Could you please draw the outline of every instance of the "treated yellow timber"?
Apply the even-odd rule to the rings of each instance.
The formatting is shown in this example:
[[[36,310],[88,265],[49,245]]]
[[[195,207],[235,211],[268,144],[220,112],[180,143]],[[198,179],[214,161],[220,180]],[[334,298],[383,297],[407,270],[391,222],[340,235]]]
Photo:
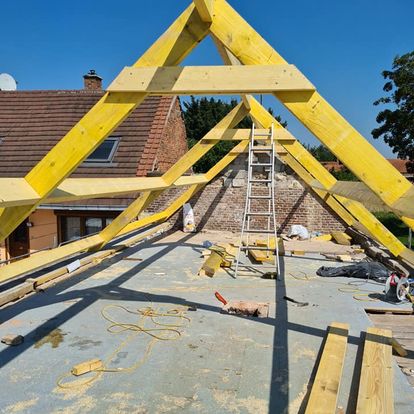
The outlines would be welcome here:
[[[310,414],[335,414],[337,411],[337,402],[342,373],[344,364],[349,326],[348,324],[333,322],[328,329],[327,336],[322,355],[319,363],[317,372],[312,387],[305,413]]]
[[[123,228],[140,214],[142,210],[161,194],[161,190],[154,193],[145,192],[118,216],[112,222],[109,226],[102,230],[100,234],[104,241],[101,247],[108,242],[120,232]],[[184,155],[165,173],[161,177],[167,186],[171,185],[183,174],[198,160],[212,148],[220,140],[211,140],[207,142],[201,140],[195,145]],[[216,128],[223,131],[227,128],[231,128],[237,125],[240,121],[244,119],[248,112],[244,106],[240,103],[217,124]],[[209,133],[205,135],[208,137]]]
[[[225,65],[234,65],[236,66],[241,64],[239,60],[222,44],[220,40],[215,37],[214,34],[210,33],[211,36],[216,46],[219,53],[222,58]],[[242,99],[243,102],[247,109],[251,109],[250,108],[245,94],[241,95]]]
[[[19,201],[23,201],[27,204],[32,204],[39,200],[40,197],[27,182],[24,178],[0,178],[0,207],[6,207],[12,205],[20,205]],[[17,200],[18,204],[15,204]]]
[[[365,184],[361,182],[338,181],[330,188],[326,190],[330,193],[338,195],[361,202],[366,207],[381,211],[393,211],[398,215],[407,217],[408,218],[414,218],[414,196],[408,194],[402,197],[396,202],[394,203],[392,207],[388,206],[373,192]],[[316,181],[311,186],[320,188],[322,186]]]
[[[59,203],[78,200],[108,197],[149,190],[160,190],[170,188],[165,183],[161,177],[123,177],[121,178],[69,178],[62,182],[56,190],[41,202],[44,204],[51,203]],[[12,206],[29,205],[39,200],[39,198],[30,197],[30,193],[23,191],[15,191],[7,196],[7,201],[0,202],[0,206]],[[173,187],[179,187],[202,183],[206,183],[207,180],[203,173],[198,175],[184,176],[180,177],[173,183]],[[4,179],[18,185],[25,181],[24,178],[13,178],[11,179]],[[6,192],[0,187],[0,199]]]
[[[223,134],[220,129],[213,129],[212,131],[211,138],[203,138],[204,141],[211,139],[218,139],[226,141],[236,141],[249,140],[251,136],[251,129],[231,129],[225,130]],[[273,138],[278,142],[289,142],[295,139],[291,135],[287,130],[283,129],[278,129],[276,132],[275,130]],[[255,129],[255,134],[262,134],[269,133],[269,129],[259,129]],[[218,134],[215,138],[214,133]]]
[[[28,183],[41,198],[45,198],[117,127],[131,112],[138,105],[142,102],[146,95],[142,93],[106,93],[98,102],[39,163],[29,172],[25,178]],[[177,19],[169,28],[143,55],[133,66],[170,66],[179,64],[208,33],[208,25],[200,19],[199,14],[192,3]],[[32,205],[8,208],[4,209],[0,217],[0,241],[4,240],[40,203],[40,201]]]
[[[316,188],[323,189],[331,194],[339,195],[355,201],[358,201],[368,208],[383,211],[391,211],[391,209],[374,193],[362,182],[345,182],[337,181],[331,188],[327,189],[315,179],[311,184],[312,188]]]
[[[102,243],[102,239],[98,234],[84,239],[79,240],[57,248],[45,251],[39,252],[28,258],[17,261],[5,266],[0,267],[0,282],[8,280],[28,272],[42,268],[46,265],[49,265],[57,262],[62,259],[83,251],[87,250]]]
[[[252,66],[189,66],[181,67],[177,66],[165,67],[125,67],[120,74],[109,86],[107,90],[111,92],[131,92],[162,95],[191,95],[251,93],[271,93],[277,91],[315,91],[314,86],[298,71],[294,65],[256,65]]]
[[[355,225],[359,222],[365,231],[385,246],[396,256],[406,257],[411,263],[412,257],[411,252],[387,229],[360,203],[343,197],[329,195],[326,191],[315,189],[315,192],[349,225]],[[327,188],[331,187],[336,183],[336,179],[296,140],[282,145],[289,154],[282,157],[289,166],[309,185],[316,179]],[[273,123],[275,129],[282,127],[272,115],[252,97],[248,97],[251,110],[250,114],[262,127],[267,128]]]
[[[194,3],[199,13],[202,20],[206,22],[211,23],[213,19],[214,5],[214,1],[216,0],[193,0]]]
[[[318,92],[278,92],[274,95],[362,181],[382,199],[390,208],[401,197],[412,191],[412,184],[403,176],[333,108],[326,101]],[[236,58],[246,65],[283,65],[287,63],[225,0],[216,0],[215,7],[215,18],[210,27],[211,31]]]
[[[62,260],[78,253],[89,250],[94,246],[97,246],[103,241],[96,235],[50,250],[36,253],[30,257],[12,263],[6,266],[0,267],[0,283],[12,279],[25,273],[34,271]],[[95,260],[100,260],[107,256],[142,240],[158,231],[166,230],[166,223],[159,226],[148,229],[143,232],[115,244],[111,249],[100,252],[95,255],[82,258],[80,261],[81,266],[89,264]],[[31,280],[38,286],[49,282],[53,279],[67,273],[66,268],[62,268]],[[15,295],[11,294],[10,296],[6,294],[5,296],[0,295],[0,306],[6,303],[3,299],[13,300],[22,296],[19,294]],[[29,293],[34,287],[32,282],[32,289],[23,289],[23,294]]]
[[[377,413],[386,414],[390,414],[394,413],[392,354],[392,348],[391,344],[392,334],[391,330],[374,328],[367,329],[364,345],[364,349],[362,361],[361,373],[357,405],[357,414],[372,414]]]

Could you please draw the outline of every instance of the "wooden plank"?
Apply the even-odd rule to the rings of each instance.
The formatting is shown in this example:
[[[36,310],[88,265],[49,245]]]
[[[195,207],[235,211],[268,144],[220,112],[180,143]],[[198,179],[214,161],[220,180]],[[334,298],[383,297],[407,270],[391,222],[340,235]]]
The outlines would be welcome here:
[[[384,203],[368,186],[361,182],[337,181],[331,188],[327,189],[328,193],[339,195],[360,202],[370,209],[381,211],[392,211],[401,216],[405,216],[409,218],[414,218],[414,197],[412,194],[403,196],[391,207]],[[311,185],[315,188],[323,188],[323,186],[316,180]]]
[[[126,93],[116,94],[106,93],[94,106],[66,135],[25,177],[26,181],[41,198],[45,198],[114,130],[147,96],[143,93]],[[133,66],[170,66],[179,64],[208,33],[208,25],[200,19],[199,14],[192,3],[176,20],[167,30],[142,56]],[[0,211],[0,241],[4,240],[38,205],[40,201],[30,206],[10,207]]]
[[[214,1],[216,0],[193,0],[194,3],[201,18],[204,22],[211,23],[213,19],[214,5]]]
[[[378,413],[389,414],[394,413],[393,382],[392,355],[392,348],[390,341],[393,333],[389,330],[376,328],[368,328],[364,344],[364,348],[357,405],[357,414],[364,414]]]
[[[149,190],[161,190],[171,187],[165,183],[161,177],[117,177],[113,178],[69,178],[63,181],[46,199],[42,200],[42,204],[59,203],[85,199],[89,199],[113,196],[139,192]],[[30,197],[28,193],[19,193],[15,192],[7,195],[6,201],[0,201],[0,206],[14,206],[29,205],[41,199],[39,196],[35,197]],[[195,174],[197,175],[183,176],[178,178],[173,184],[174,187],[179,187],[205,183],[208,181],[204,174]],[[0,187],[0,200],[6,192]],[[10,179],[12,183],[17,183],[14,179]],[[16,179],[20,181],[25,179]]]
[[[335,231],[331,233],[331,234],[333,238],[336,242],[337,244],[350,246],[351,244],[351,237],[342,232],[336,231]]]
[[[216,272],[220,269],[223,258],[221,254],[220,254],[216,251],[212,250],[211,254],[210,255],[203,264],[201,269],[204,271],[207,276],[213,277]]]
[[[266,247],[271,246],[269,247],[275,249],[275,241],[273,236],[272,238],[271,236],[269,246],[267,240],[265,240],[259,239],[255,241],[255,245],[259,246],[260,247]],[[282,256],[285,254],[285,248],[283,239],[280,236],[278,239],[277,237],[278,243],[278,245],[279,255]]]
[[[312,414],[335,414],[337,409],[337,402],[345,356],[347,345],[347,340],[349,328],[348,324],[333,322],[329,327],[327,333],[327,337],[314,382],[313,382],[311,391],[305,413]]]
[[[278,92],[274,95],[336,156],[362,181],[388,205],[392,207],[401,197],[414,194],[414,186],[401,174],[360,134],[318,93],[296,92]],[[245,65],[286,64],[286,60],[273,49],[225,0],[216,1],[216,17],[210,27],[211,32],[219,39],[228,50]]]
[[[311,238],[311,241],[331,241],[332,239],[332,235],[330,234],[326,234],[322,235]]]
[[[389,314],[387,313],[394,314],[406,314],[413,315],[413,313],[414,313],[412,309],[408,309],[382,308],[365,308],[365,312],[369,314]]]
[[[261,250],[249,250],[249,255],[256,261],[260,263],[269,263],[274,264],[275,257],[272,253]]]
[[[294,65],[255,65],[251,66],[190,66],[180,67],[176,66],[166,67],[125,67],[120,74],[109,86],[107,90],[111,92],[129,92],[162,95],[191,95],[252,93],[271,93],[275,91],[313,91],[315,88],[301,73]]]

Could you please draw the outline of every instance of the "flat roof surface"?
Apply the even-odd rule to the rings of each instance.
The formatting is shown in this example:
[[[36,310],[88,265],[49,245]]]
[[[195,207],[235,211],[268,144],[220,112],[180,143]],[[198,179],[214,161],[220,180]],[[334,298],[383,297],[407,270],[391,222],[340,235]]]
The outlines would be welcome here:
[[[233,237],[222,233],[185,234],[177,232],[152,243],[144,243],[128,249],[54,287],[31,296],[0,311],[0,336],[12,333],[24,335],[24,344],[12,347],[0,343],[0,393],[3,413],[253,413],[297,413],[301,410],[328,325],[333,321],[350,323],[348,345],[338,404],[347,413],[355,412],[359,370],[354,370],[356,357],[361,355],[361,332],[372,324],[363,308],[394,306],[380,302],[371,302],[370,296],[362,296],[363,300],[355,300],[348,284],[356,281],[361,293],[382,292],[383,286],[349,278],[326,279],[316,276],[315,271],[322,265],[337,266],[341,264],[307,256],[282,258],[284,273],[281,281],[245,276],[235,279],[222,270],[214,278],[198,277],[197,273],[202,264],[203,241],[220,238],[227,243]],[[221,305],[213,295],[218,290],[227,300],[246,300],[270,303],[270,312],[267,318],[248,318],[220,313]],[[412,413],[414,409],[414,393],[404,375],[394,362],[395,413]],[[69,372],[74,365],[96,358],[103,360],[107,368],[135,367],[129,371],[101,373],[87,385],[78,385],[93,376],[72,377]],[[178,336],[175,340],[155,341],[148,333],[125,331],[124,328],[144,324],[144,328],[166,328],[153,322],[183,326],[176,328],[182,335],[169,331],[151,331],[152,334]],[[156,318],[128,313],[119,305],[133,312],[150,306],[158,312],[175,316]],[[297,307],[283,299],[285,295],[310,304],[305,307]],[[124,324],[110,327],[111,323],[103,317],[102,312],[115,321]],[[58,381],[69,383],[70,388],[59,388]],[[190,319],[177,318],[174,309]],[[79,381],[75,388],[72,381]]]

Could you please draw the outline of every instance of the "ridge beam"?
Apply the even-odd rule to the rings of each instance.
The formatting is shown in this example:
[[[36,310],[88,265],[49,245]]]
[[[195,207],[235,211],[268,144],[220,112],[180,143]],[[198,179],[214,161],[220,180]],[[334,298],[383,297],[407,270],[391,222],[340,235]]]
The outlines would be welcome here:
[[[203,21],[207,23],[211,23],[213,19],[214,5],[214,1],[216,0],[193,0],[195,6],[202,20]]]
[[[284,65],[220,66],[189,66],[181,67],[177,66],[161,67],[125,67],[108,88],[108,92],[136,92],[160,95],[184,95],[229,94],[250,93],[248,94],[299,91],[314,92],[315,88],[309,80],[293,65],[286,64]]]

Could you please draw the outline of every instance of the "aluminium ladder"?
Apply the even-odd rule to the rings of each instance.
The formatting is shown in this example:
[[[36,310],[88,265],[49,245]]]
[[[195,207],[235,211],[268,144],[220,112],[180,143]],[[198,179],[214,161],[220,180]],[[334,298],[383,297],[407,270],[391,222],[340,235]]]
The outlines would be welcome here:
[[[275,210],[274,176],[275,172],[275,148],[273,132],[273,123],[268,132],[265,133],[256,131],[253,122],[248,151],[248,175],[246,199],[240,241],[237,256],[234,277],[237,278],[239,266],[250,268],[255,268],[255,265],[242,265],[240,261],[242,254],[248,255],[249,250],[265,250],[268,258],[272,252],[274,255],[274,267],[275,275],[279,276],[280,267],[278,242],[277,235],[277,226]],[[267,246],[256,246],[250,243],[252,239],[251,234],[261,235],[267,234]],[[257,172],[257,168],[264,168],[264,174],[265,178],[257,178],[254,173]],[[257,223],[257,218],[262,218],[259,221],[260,225],[256,225],[252,228],[252,221]],[[274,247],[271,243],[271,235],[273,237]],[[266,194],[263,193],[263,189],[267,189]],[[268,160],[262,161],[263,156]],[[267,203],[267,208],[262,207]],[[260,266],[263,270],[265,266]],[[258,194],[258,190],[262,192]]]

